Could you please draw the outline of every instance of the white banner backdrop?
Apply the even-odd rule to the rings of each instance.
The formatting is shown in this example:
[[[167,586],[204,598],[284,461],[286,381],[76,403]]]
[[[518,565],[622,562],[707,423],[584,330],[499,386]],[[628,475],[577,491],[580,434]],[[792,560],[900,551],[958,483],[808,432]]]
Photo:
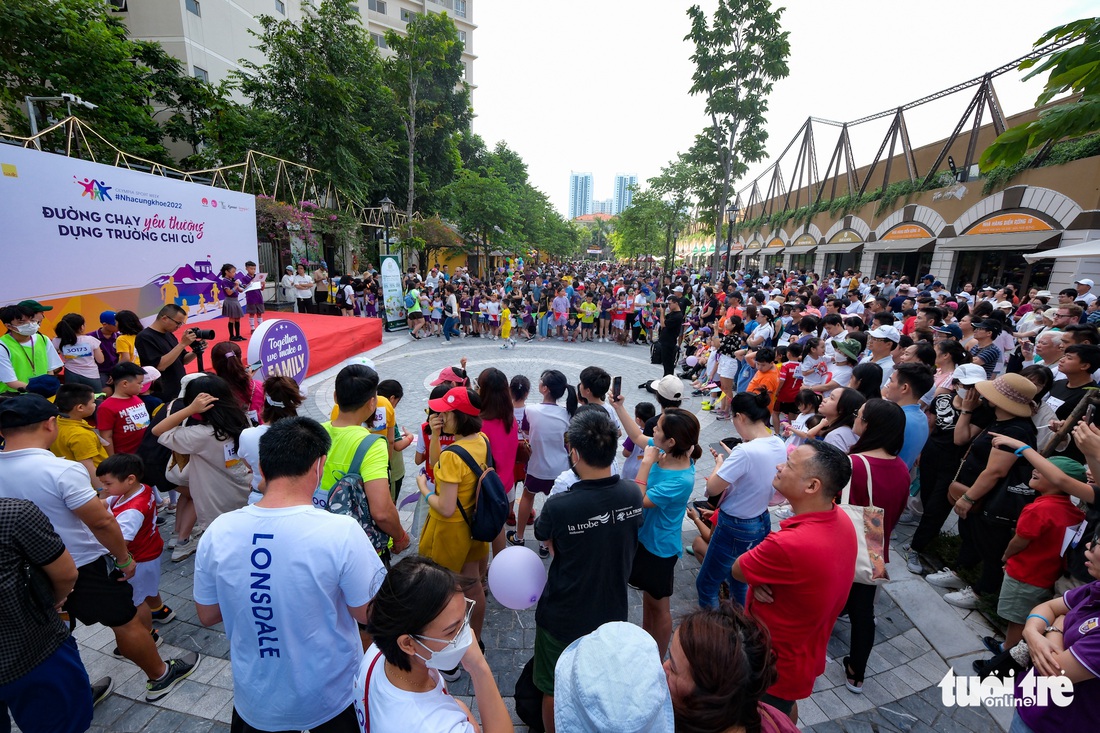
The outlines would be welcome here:
[[[81,312],[88,322],[87,331],[96,329],[100,311],[129,309],[147,322],[167,302],[183,306],[192,322],[220,316],[222,301],[216,284],[221,264],[230,263],[243,272],[245,260],[257,261],[255,197],[244,194],[25,148],[0,145],[0,217],[5,255],[3,304],[32,299],[55,306],[48,319],[51,323],[67,312]]]

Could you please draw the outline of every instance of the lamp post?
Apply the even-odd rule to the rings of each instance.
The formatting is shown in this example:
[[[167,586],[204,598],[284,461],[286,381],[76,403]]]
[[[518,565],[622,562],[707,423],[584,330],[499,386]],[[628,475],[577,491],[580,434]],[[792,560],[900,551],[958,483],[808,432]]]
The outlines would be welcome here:
[[[383,216],[385,241],[384,239],[384,250],[383,254],[389,254],[390,234],[390,217],[394,210],[394,203],[386,196],[380,203]]]
[[[41,102],[62,101],[66,103],[67,109],[67,117],[71,117],[71,107],[74,103],[91,110],[97,109],[97,105],[86,101],[73,93],[63,93],[59,96],[25,96],[25,102],[27,107],[31,136],[34,140],[36,147],[41,151],[41,144],[37,138],[38,132],[36,112],[34,108],[34,102]]]
[[[728,228],[726,246],[726,260],[725,269],[727,273],[729,272],[732,252],[732,241],[734,221],[739,210],[736,201],[730,203],[727,209]]]

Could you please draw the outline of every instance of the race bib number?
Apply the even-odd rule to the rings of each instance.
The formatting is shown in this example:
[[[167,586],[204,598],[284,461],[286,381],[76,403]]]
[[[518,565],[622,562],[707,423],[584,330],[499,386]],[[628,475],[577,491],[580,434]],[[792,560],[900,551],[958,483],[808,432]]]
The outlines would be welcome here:
[[[86,344],[77,343],[79,344],[63,346],[61,350],[61,354],[64,359],[69,360],[91,356],[93,355],[92,349]]]
[[[225,466],[226,468],[230,468],[234,467],[240,463],[240,459],[237,454],[237,449],[230,443],[228,443],[223,446]]]

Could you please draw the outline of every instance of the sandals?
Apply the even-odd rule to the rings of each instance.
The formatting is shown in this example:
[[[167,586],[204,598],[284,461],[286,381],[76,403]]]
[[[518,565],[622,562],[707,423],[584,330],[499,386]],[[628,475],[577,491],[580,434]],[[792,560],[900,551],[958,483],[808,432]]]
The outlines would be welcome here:
[[[857,694],[862,694],[863,679],[855,677],[850,668],[850,657],[844,657],[843,662],[846,678],[845,685],[848,690]]]

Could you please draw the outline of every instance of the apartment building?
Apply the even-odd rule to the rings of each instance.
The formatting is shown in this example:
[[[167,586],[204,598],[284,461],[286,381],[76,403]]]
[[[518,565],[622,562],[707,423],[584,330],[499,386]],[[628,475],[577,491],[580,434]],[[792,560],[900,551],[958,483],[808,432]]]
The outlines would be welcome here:
[[[575,219],[581,216],[593,213],[593,174],[589,172],[571,172],[570,181],[569,219]]]
[[[613,196],[613,209],[610,213],[618,215],[631,205],[633,196],[633,191],[631,187],[638,185],[638,178],[636,174],[623,174],[619,173],[615,177]]]
[[[168,52],[182,61],[190,74],[216,84],[228,77],[231,70],[240,69],[240,59],[263,63],[262,55],[253,47],[257,41],[250,31],[260,31],[259,17],[266,15],[298,22],[323,0],[108,0],[115,12],[124,19],[132,37],[160,43]],[[473,32],[476,28],[472,21],[473,0],[360,0],[356,5],[364,26],[383,53],[387,53],[384,38],[386,30],[403,31],[409,19],[416,13],[445,12],[454,20],[460,38],[464,44],[465,81],[473,87]]]

